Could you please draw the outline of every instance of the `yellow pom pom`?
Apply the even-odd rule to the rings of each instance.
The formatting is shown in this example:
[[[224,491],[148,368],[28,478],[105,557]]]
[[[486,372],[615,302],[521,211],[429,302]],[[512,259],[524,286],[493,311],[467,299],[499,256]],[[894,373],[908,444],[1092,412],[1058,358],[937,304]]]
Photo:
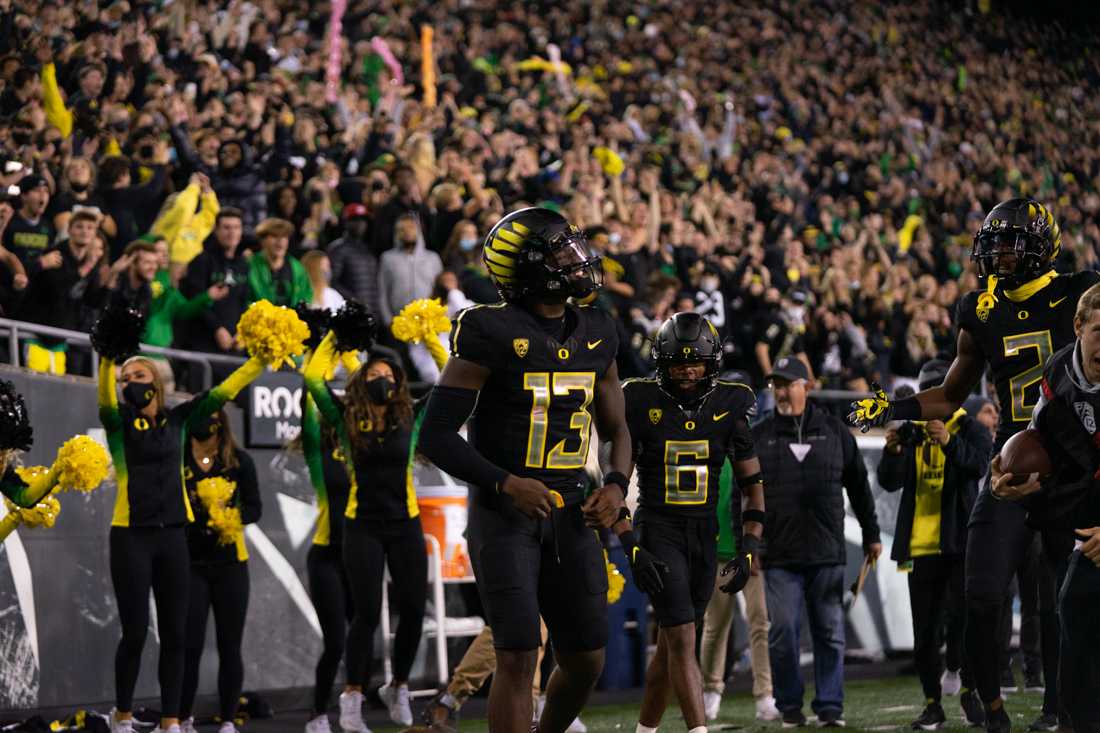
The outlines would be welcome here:
[[[434,338],[440,333],[448,332],[451,328],[451,323],[446,308],[439,299],[425,299],[413,300],[402,309],[400,313],[393,319],[392,329],[394,336],[402,341],[407,342],[419,343]]]
[[[48,528],[53,527],[61,509],[59,500],[51,495],[40,500],[33,508],[22,508],[18,507],[5,498],[5,504],[9,512],[18,515],[20,523],[29,528]]]
[[[621,598],[625,585],[625,579],[618,569],[616,565],[610,561],[606,550],[604,550],[605,563],[608,580],[608,585],[607,600],[609,604],[614,604]]]
[[[196,491],[209,515],[208,526],[219,535],[219,544],[232,545],[243,532],[243,525],[239,509],[227,506],[236,489],[236,483],[219,476],[215,476],[198,482]]]
[[[64,443],[57,453],[58,484],[63,491],[73,490],[89,492],[97,488],[107,476],[110,461],[106,450],[93,439],[85,435],[81,435],[72,438]]]
[[[301,319],[294,310],[273,304],[266,300],[261,300],[251,305],[242,316],[237,325],[237,338],[251,356],[259,359],[270,366],[276,367],[284,363],[293,364],[292,357],[304,354],[304,343],[310,336],[309,328]]]

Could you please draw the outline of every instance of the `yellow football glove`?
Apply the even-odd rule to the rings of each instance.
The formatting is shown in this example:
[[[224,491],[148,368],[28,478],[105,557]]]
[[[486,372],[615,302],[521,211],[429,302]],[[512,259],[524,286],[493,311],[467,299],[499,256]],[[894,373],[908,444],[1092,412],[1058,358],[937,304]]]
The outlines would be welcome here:
[[[859,427],[862,432],[866,433],[870,428],[883,426],[892,419],[893,406],[886,392],[877,383],[871,382],[872,396],[851,403],[852,412],[848,416],[849,423],[854,426]]]

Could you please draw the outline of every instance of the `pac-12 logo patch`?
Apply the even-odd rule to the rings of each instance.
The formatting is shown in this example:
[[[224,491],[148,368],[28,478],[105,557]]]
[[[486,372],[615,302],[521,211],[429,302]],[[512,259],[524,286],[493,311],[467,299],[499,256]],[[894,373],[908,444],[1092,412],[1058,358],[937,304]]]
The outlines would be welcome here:
[[[523,358],[527,355],[529,348],[529,340],[525,338],[518,338],[513,340],[513,348],[518,357]]]
[[[1086,402],[1075,402],[1074,408],[1085,429],[1091,434],[1096,432],[1096,424],[1094,412],[1092,405]]]

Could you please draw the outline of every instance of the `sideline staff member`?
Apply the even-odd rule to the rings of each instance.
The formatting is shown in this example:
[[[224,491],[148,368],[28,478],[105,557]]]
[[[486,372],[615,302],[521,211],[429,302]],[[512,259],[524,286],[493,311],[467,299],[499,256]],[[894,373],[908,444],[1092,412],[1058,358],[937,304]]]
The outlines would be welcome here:
[[[873,561],[881,554],[879,531],[865,464],[847,425],[806,402],[810,376],[804,363],[794,357],[783,357],[768,377],[775,395],[777,411],[754,428],[753,435],[767,490],[764,561],[767,601],[771,624],[769,639],[775,697],[785,728],[806,725],[802,710],[804,687],[799,667],[799,636],[803,603],[807,606],[814,652],[816,694],[812,707],[822,727],[843,727],[844,584],[845,552],[843,489],[847,489],[851,505],[862,528],[864,553]]]

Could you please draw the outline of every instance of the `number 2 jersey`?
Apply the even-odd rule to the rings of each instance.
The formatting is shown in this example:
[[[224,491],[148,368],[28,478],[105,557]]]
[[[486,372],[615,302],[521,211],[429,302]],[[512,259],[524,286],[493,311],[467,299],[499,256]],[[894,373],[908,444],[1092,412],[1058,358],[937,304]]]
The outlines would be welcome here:
[[[513,475],[537,479],[561,494],[567,505],[582,501],[587,482],[586,469],[593,423],[592,411],[596,385],[614,362],[618,346],[617,328],[610,314],[590,307],[567,306],[565,340],[560,343],[532,313],[512,303],[472,306],[457,315],[452,336],[451,355],[487,368],[490,373],[479,395],[477,405],[468,426],[470,443],[486,458]],[[488,497],[495,487],[480,487]]]
[[[1045,365],[1052,354],[1075,340],[1073,322],[1078,299],[1090,287],[1100,281],[1100,273],[1090,271],[1052,277],[1049,283],[1025,299],[1014,301],[998,288],[995,306],[987,313],[978,308],[982,291],[973,291],[962,298],[958,305],[957,324],[972,335],[989,367],[995,384],[1001,413],[995,444],[995,452],[1014,434],[1027,427],[1038,399]]]
[[[742,384],[720,380],[714,390],[694,410],[686,410],[653,379],[632,379],[623,383],[627,418],[632,440],[640,490],[639,506],[648,514],[704,518],[714,517],[719,496],[719,477],[727,457],[734,461],[749,460],[756,455],[747,418],[755,406],[755,397],[751,389]]]

